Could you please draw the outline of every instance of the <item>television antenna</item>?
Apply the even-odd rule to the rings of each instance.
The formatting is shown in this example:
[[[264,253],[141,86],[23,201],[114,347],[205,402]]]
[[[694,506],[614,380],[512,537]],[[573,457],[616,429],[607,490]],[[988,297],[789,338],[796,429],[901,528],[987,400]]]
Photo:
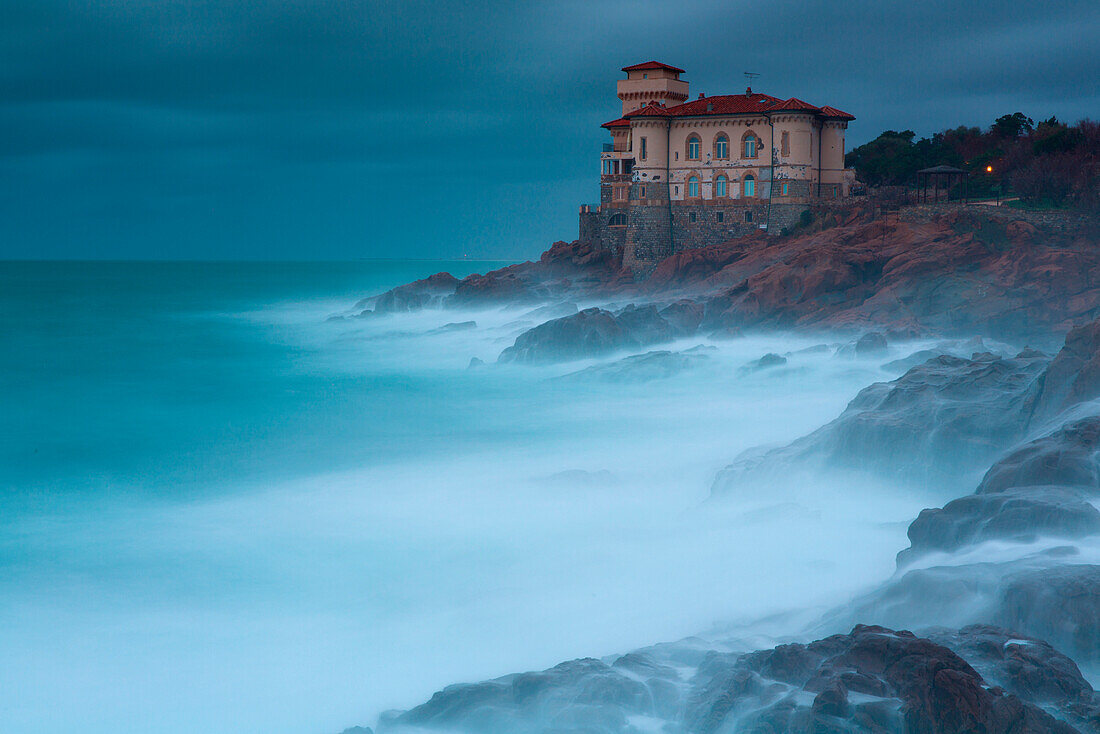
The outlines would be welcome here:
[[[759,77],[762,74],[755,72],[744,71],[743,73],[750,87],[755,78]]]

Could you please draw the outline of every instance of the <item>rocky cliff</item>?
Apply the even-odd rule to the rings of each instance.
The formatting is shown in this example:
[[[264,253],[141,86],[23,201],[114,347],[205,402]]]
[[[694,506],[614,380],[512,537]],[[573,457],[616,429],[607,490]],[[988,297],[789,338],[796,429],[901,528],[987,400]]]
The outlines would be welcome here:
[[[644,302],[664,306],[676,300],[693,300],[703,312],[701,326],[709,331],[721,328],[752,328],[880,330],[902,334],[969,334],[979,330],[989,336],[1040,339],[1100,316],[1100,236],[1083,229],[1040,228],[1024,220],[1012,221],[974,211],[954,210],[922,222],[875,220],[857,212],[832,220],[832,226],[779,238],[755,234],[717,246],[684,251],[665,259],[645,281],[636,281],[611,252],[580,243],[557,243],[537,260],[458,280],[442,274],[360,302],[354,313],[372,315],[413,308],[457,306],[467,307],[566,300]]]

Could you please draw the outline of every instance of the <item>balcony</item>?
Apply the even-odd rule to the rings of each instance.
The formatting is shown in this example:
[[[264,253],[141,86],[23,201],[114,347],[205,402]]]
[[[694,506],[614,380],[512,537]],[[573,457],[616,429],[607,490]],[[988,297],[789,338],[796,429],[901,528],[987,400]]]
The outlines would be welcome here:
[[[605,152],[601,154],[601,181],[618,180],[630,180],[634,163],[633,155],[628,151],[616,152]]]

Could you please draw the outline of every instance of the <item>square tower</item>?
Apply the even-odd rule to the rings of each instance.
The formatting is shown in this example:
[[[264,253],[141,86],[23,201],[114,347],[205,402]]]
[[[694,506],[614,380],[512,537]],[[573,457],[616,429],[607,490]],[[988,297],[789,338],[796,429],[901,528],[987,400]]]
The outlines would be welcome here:
[[[622,114],[626,114],[654,101],[666,106],[678,105],[688,100],[688,83],[679,79],[684,70],[655,61],[650,61],[626,67],[621,70],[627,73],[627,78],[617,81],[617,96],[622,102]]]

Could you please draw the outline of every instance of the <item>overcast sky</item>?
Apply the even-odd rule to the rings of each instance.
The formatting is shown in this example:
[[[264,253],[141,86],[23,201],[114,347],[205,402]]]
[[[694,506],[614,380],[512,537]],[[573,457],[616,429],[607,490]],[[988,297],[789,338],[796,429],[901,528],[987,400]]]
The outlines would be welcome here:
[[[1100,7],[1096,0],[1039,2],[938,0],[793,2],[642,0],[539,2],[479,0],[0,0],[0,258],[349,259],[364,257],[534,257],[554,239],[575,239],[577,205],[597,202],[598,152],[607,135],[598,125],[619,115],[614,85],[623,65],[654,59],[685,68],[692,95],[742,92],[744,71],[758,71],[757,90],[838,107],[858,116],[848,131],[849,148],[893,127],[925,134],[957,124],[985,125],[1007,111],[1068,120],[1100,116]]]

